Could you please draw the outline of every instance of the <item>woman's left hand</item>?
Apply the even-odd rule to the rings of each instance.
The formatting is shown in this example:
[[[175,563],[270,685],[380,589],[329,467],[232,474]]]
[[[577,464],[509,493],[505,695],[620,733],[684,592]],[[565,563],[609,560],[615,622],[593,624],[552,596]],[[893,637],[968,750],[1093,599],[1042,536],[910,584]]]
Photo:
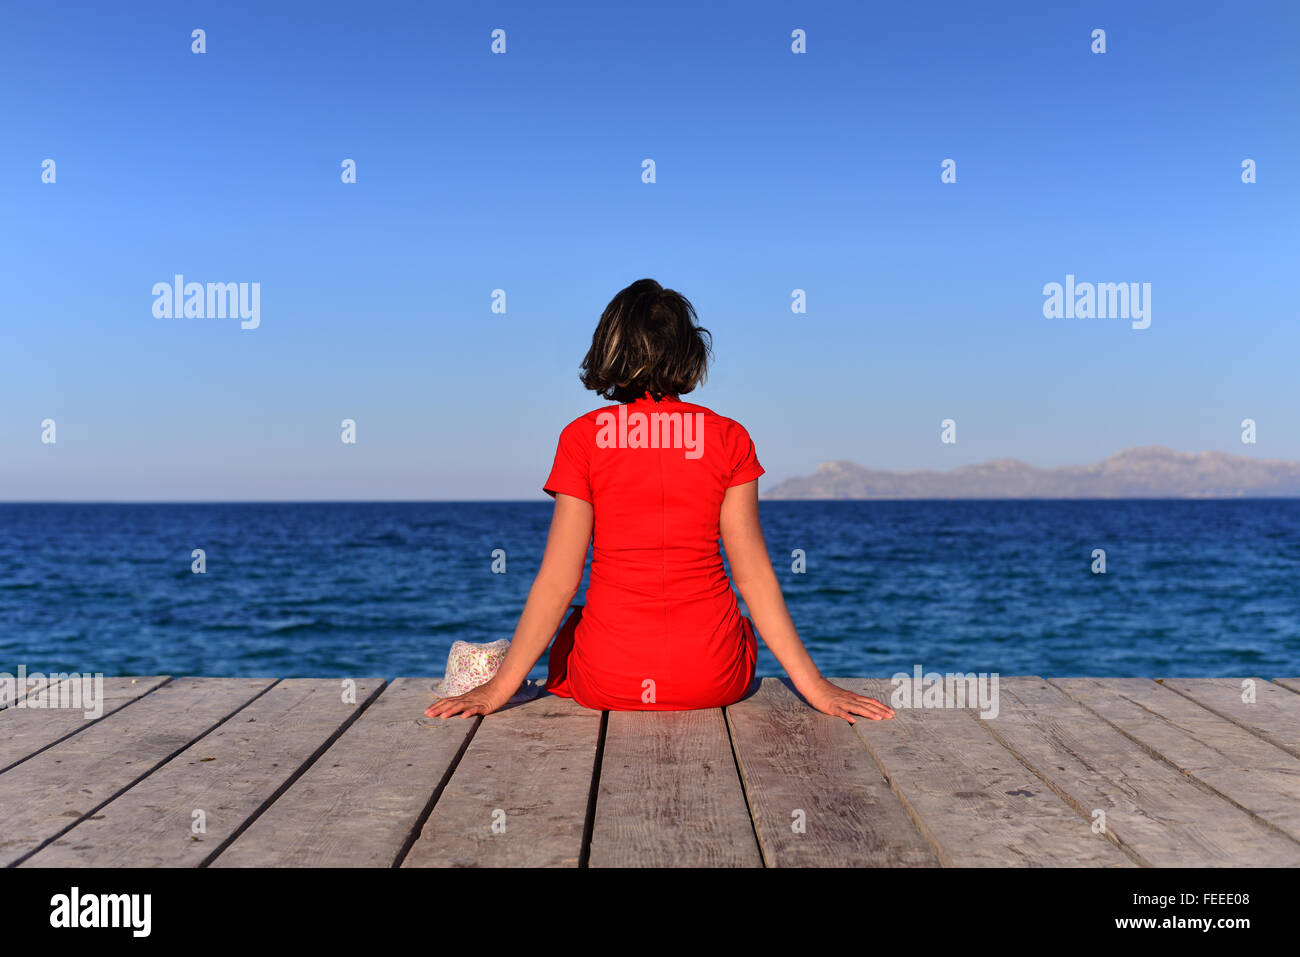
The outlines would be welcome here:
[[[490,681],[461,695],[441,699],[425,710],[425,716],[432,718],[447,718],[458,714],[463,718],[478,715],[487,715],[501,708],[509,701],[510,695],[502,695],[498,690],[491,687],[494,682]]]
[[[860,715],[873,720],[886,720],[894,717],[894,710],[878,700],[861,695],[836,685],[821,677],[808,689],[799,689],[809,704],[821,712],[844,719],[851,724],[855,723],[855,715]]]

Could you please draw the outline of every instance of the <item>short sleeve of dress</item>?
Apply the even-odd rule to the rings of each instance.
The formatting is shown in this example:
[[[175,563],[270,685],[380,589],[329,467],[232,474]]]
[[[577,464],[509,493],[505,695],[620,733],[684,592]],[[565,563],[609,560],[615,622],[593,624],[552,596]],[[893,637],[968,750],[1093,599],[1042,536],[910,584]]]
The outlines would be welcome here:
[[[580,419],[572,423],[563,430],[560,436],[552,469],[542,489],[553,497],[559,492],[592,503],[592,496],[589,477],[591,438],[584,427],[584,421]]]
[[[746,429],[733,421],[727,435],[727,451],[732,470],[731,477],[726,486],[731,487],[753,481],[763,474],[765,470],[758,461],[754,445]]]

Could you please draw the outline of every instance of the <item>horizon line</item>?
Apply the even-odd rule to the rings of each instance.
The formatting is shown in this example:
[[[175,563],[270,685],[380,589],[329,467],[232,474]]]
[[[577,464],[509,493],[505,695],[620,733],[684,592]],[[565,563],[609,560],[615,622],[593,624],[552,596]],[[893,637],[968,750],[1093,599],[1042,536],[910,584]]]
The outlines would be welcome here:
[[[1216,502],[1259,501],[1300,501],[1300,494],[1272,495],[1245,495],[1188,496],[1166,495],[1108,496],[1003,496],[915,497],[884,496],[864,498],[838,497],[780,498],[759,498],[760,502],[803,502],[820,504],[854,502],[1132,502],[1143,501]],[[0,500],[0,507],[23,505],[266,505],[376,505],[399,504],[552,504],[550,499],[265,499],[139,500],[19,499],[15,500]]]

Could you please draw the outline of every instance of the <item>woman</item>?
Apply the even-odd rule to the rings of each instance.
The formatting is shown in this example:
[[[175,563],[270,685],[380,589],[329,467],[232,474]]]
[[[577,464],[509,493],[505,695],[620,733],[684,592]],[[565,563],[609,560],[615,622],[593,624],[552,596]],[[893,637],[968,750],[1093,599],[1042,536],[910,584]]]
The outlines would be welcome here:
[[[483,715],[502,707],[518,689],[550,641],[579,589],[589,542],[594,548],[586,605],[573,612],[555,637],[548,663],[547,690],[600,710],[677,710],[726,706],[745,696],[755,678],[756,628],[805,700],[820,711],[853,722],[855,714],[877,720],[894,717],[887,705],[837,686],[822,677],[804,647],[789,616],[767,552],[759,520],[757,479],[763,473],[747,431],[738,423],[680,399],[705,380],[711,341],[688,299],[645,278],[622,290],[604,310],[581,370],[584,386],[619,404],[591,411],[563,429],[546,489],[556,500],[544,558],[502,665],[493,679],[465,694],[440,700],[424,712],[430,717]],[[720,536],[735,584],[753,619],[742,617],[718,547]]]

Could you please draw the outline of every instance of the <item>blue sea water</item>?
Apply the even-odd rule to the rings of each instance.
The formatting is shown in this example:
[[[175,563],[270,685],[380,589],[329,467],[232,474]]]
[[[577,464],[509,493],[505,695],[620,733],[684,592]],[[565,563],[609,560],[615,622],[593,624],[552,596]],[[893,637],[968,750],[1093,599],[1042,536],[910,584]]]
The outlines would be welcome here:
[[[1300,674],[1300,500],[1174,501],[1093,501],[763,502],[760,508],[768,543],[794,622],[824,674],[882,676],[913,669],[1055,676],[1294,676]],[[17,670],[256,676],[357,676],[440,675],[452,640],[488,641],[510,636],[542,554],[552,505],[543,503],[0,504],[0,673]],[[761,647],[760,674],[782,674],[775,659]],[[506,574],[492,573],[493,550],[506,550]],[[191,552],[206,551],[206,574],[193,574]],[[1106,574],[1091,572],[1096,548],[1106,550]],[[806,572],[791,570],[796,548],[806,553]]]

